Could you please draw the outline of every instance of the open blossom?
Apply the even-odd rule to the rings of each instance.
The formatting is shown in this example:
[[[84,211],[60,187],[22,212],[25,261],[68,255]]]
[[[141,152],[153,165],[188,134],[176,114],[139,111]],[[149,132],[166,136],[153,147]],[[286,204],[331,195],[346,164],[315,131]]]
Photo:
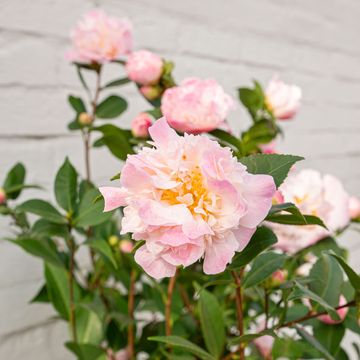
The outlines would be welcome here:
[[[75,28],[71,32],[71,37],[73,48],[66,55],[67,59],[74,62],[83,63],[103,63],[118,59],[120,56],[128,54],[132,48],[132,25],[130,21],[126,19],[120,19],[109,16],[101,10],[96,9],[91,11],[84,15]]]
[[[233,100],[216,81],[211,79],[203,80],[196,78],[188,78],[178,86],[167,89],[162,97],[161,110],[170,125],[178,131],[197,134],[198,133],[211,131],[223,124],[230,111],[234,106]]]
[[[149,85],[156,84],[159,80],[162,74],[163,68],[163,60],[157,55],[149,51],[145,50],[141,50],[132,53],[128,58],[125,68],[129,79],[141,85]]]
[[[338,309],[337,312],[340,318],[340,320],[334,320],[327,314],[319,316],[318,319],[323,322],[329,325],[337,324],[342,322],[345,318],[348,312],[348,307],[343,307],[345,308]],[[339,306],[345,305],[347,303],[346,298],[342,295],[340,295],[339,302]]]
[[[315,243],[325,237],[331,235],[347,226],[350,220],[348,207],[349,205],[349,197],[339,180],[331,175],[326,175],[322,176],[318,171],[307,169],[299,172],[291,172],[288,177],[279,189],[283,197],[283,202],[291,202],[295,204],[304,215],[316,215],[323,220],[328,229],[326,229],[318,225],[311,225],[301,226],[273,224],[270,225],[275,232],[278,238],[278,242],[276,246],[289,253],[294,253]]]
[[[271,111],[275,118],[282,120],[288,120],[294,117],[297,112],[300,105],[300,102],[302,95],[301,89],[297,86],[293,85],[288,85],[283,82],[277,78],[275,76],[269,83],[266,89],[265,94],[265,99],[267,108]]]
[[[141,113],[138,115],[132,120],[131,125],[131,129],[134,136],[142,138],[147,138],[149,135],[148,129],[152,124],[152,119],[150,115],[146,113]]]
[[[351,196],[349,200],[349,208],[350,218],[352,219],[356,219],[360,217],[360,199],[354,196]]]
[[[169,126],[165,118],[156,121],[149,131],[153,142],[154,148],[144,147],[137,155],[129,155],[121,173],[121,188],[107,187],[99,188],[105,200],[105,212],[124,205],[124,216],[122,220],[122,233],[132,233],[133,240],[145,240],[145,244],[136,251],[135,260],[151,276],[155,278],[174,276],[177,266],[188,266],[204,257],[203,271],[208,274],[221,273],[237,251],[241,251],[247,245],[257,226],[266,216],[271,206],[272,197],[276,191],[273,177],[266,175],[253,175],[247,172],[245,167],[234,158],[229,148],[223,148],[216,142],[205,136],[188,135],[180,136]]]

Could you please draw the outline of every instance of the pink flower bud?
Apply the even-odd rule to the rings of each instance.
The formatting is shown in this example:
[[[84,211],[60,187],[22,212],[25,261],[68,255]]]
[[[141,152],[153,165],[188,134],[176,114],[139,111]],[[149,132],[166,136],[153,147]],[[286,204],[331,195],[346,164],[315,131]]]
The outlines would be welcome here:
[[[359,198],[352,196],[349,199],[349,211],[350,217],[351,219],[355,219],[360,217],[360,202]]]
[[[6,193],[4,189],[0,188],[0,205],[4,204],[6,201]]]
[[[133,135],[140,138],[147,138],[149,135],[148,129],[152,124],[152,119],[150,115],[146,113],[141,113],[138,115],[132,120],[131,125]]]
[[[332,319],[328,314],[319,316],[318,319],[323,322],[330,325],[341,323],[345,318],[347,314],[348,310],[348,307],[345,307],[338,310],[337,309],[337,313],[340,317],[340,320],[337,321]],[[340,295],[339,304],[339,306],[344,305],[347,303],[346,298],[342,295]]]
[[[262,152],[262,153],[267,154],[275,154],[276,152],[276,142],[274,141],[269,142],[271,143],[264,144],[260,144],[259,147]]]
[[[161,88],[158,86],[151,86],[145,85],[147,86],[142,86],[140,89],[141,94],[148,100],[151,101],[156,99],[159,98],[162,92]]]
[[[281,269],[274,272],[271,277],[271,282],[273,286],[279,286],[285,282],[287,278],[287,274],[288,275],[286,270],[281,270]]]
[[[300,105],[300,102],[302,95],[301,89],[297,86],[293,85],[288,85],[283,82],[275,77],[269,82],[265,92],[266,105],[268,109],[274,116],[276,118],[280,120],[288,120],[293,118],[296,114]]]
[[[131,253],[133,249],[133,243],[129,240],[122,240],[120,243],[120,250],[125,253]]]
[[[141,85],[149,85],[156,84],[159,80],[162,74],[163,68],[163,60],[157,55],[151,52],[145,50],[141,50],[132,53],[128,58],[126,65],[126,71],[129,79]]]
[[[89,114],[86,112],[82,112],[81,114],[80,112],[78,119],[80,124],[86,126],[90,125],[93,121],[93,117]]]

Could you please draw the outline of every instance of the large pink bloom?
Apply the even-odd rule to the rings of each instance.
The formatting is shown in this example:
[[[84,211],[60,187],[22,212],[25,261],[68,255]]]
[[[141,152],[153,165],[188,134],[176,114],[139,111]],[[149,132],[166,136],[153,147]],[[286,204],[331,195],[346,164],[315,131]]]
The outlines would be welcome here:
[[[162,74],[163,68],[163,60],[157,55],[149,51],[145,50],[141,50],[132,53],[129,57],[126,64],[126,71],[129,78],[133,81],[141,85],[149,85],[156,84],[159,80]]]
[[[322,176],[318,171],[308,169],[297,172],[291,172],[288,177],[279,189],[282,195],[284,202],[291,202],[298,206],[302,213],[308,215],[314,215],[320,217],[324,222],[328,228],[328,230],[317,225],[299,226],[271,224],[278,238],[278,242],[276,246],[290,253],[294,253],[317,242],[328,235],[333,235],[336,231],[344,228],[350,222],[349,211],[349,197],[338,179],[330,175],[326,175]]]
[[[301,89],[297,86],[293,85],[288,85],[283,82],[276,77],[274,77],[269,83],[266,89],[265,94],[266,104],[269,110],[273,113],[274,117],[280,120],[288,120],[294,117],[297,112],[300,105],[300,102],[302,95]]]
[[[177,266],[188,266],[204,257],[204,271],[208,274],[221,273],[237,251],[242,251],[249,241],[257,226],[266,216],[271,206],[271,199],[275,192],[273,177],[266,175],[252,175],[247,172],[245,167],[233,157],[229,148],[223,148],[216,142],[205,136],[196,136],[192,135],[178,136],[163,117],[149,129],[153,142],[154,148],[145,147],[136,155],[129,155],[121,175],[121,188],[104,187],[100,188],[105,200],[105,212],[124,205],[124,217],[122,221],[122,233],[132,233],[135,240],[146,240],[145,244],[136,251],[135,259],[149,275],[155,278],[169,277],[174,275]]]
[[[161,110],[170,125],[178,131],[197,134],[198,133],[211,131],[223,124],[229,112],[234,106],[233,100],[214,79],[202,80],[195,78],[188,78],[182,82],[179,86],[167,89],[162,97]]]
[[[106,15],[102,10],[95,9],[84,15],[75,28],[71,32],[71,37],[73,45],[73,49],[66,53],[66,58],[71,61],[81,63],[103,63],[118,59],[120,56],[128,54],[132,48],[132,25],[130,21],[126,19],[120,19]]]

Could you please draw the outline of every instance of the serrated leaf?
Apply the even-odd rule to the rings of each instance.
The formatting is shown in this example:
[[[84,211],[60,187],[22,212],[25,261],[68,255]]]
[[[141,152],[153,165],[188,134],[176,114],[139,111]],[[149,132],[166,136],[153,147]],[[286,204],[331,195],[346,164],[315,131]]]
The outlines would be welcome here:
[[[261,227],[256,230],[249,243],[244,250],[236,254],[231,264],[228,265],[227,269],[232,270],[237,270],[243,267],[252,261],[255,257],[268,248],[276,243],[277,241],[276,235],[273,232],[273,231],[266,227]]]
[[[245,157],[239,159],[239,161],[247,167],[248,172],[255,174],[266,174],[271,175],[274,179],[276,186],[279,187],[286,177],[288,173],[291,168],[295,163],[304,159],[303,157],[291,155],[271,154],[258,154]]]
[[[16,208],[17,211],[22,212],[26,212],[30,213],[35,214],[45,219],[58,224],[66,224],[67,222],[65,218],[49,203],[43,200],[37,199],[32,199],[34,200],[29,200],[23,203]]]
[[[206,290],[202,290],[200,293],[200,297],[198,307],[202,331],[204,338],[206,346],[209,352],[217,358],[223,353],[223,349],[225,344],[225,326],[223,316],[223,312],[215,296]]]
[[[148,340],[153,341],[162,342],[168,345],[182,349],[187,351],[193,354],[203,360],[215,360],[216,358],[195,344],[185,339],[178,336],[156,336],[148,338]]]
[[[65,161],[58,171],[55,179],[54,188],[55,196],[58,204],[65,210],[69,213],[73,213],[76,207],[77,193],[77,173],[75,169],[70,162],[68,158],[66,158]]]

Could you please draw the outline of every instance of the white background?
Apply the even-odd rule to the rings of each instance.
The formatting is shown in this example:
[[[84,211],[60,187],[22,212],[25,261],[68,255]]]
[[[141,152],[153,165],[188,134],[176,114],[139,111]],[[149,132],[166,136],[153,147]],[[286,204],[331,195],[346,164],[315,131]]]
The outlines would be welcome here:
[[[286,138],[278,146],[281,151],[306,156],[306,162],[301,166],[312,167],[338,176],[350,193],[360,196],[360,141],[360,63],[359,30],[360,2],[356,0],[222,0],[185,0],[177,1],[143,0],[92,0],[0,0],[0,181],[15,161],[22,160],[28,169],[28,180],[45,186],[49,191],[41,193],[30,193],[26,196],[49,197],[54,174],[66,155],[82,171],[82,146],[79,136],[67,132],[66,125],[72,118],[72,112],[66,102],[68,93],[82,94],[74,69],[64,59],[64,52],[69,46],[68,31],[84,12],[99,5],[113,15],[129,17],[134,22],[135,48],[140,49],[145,47],[176,63],[175,76],[178,81],[187,76],[196,76],[217,79],[228,92],[236,96],[236,88],[250,83],[253,77],[265,83],[276,73],[286,81],[300,85],[304,94],[303,106],[296,120],[284,124]],[[61,345],[66,338],[66,326],[49,318],[54,314],[49,306],[26,304],[41,285],[42,272],[41,263],[6,242],[0,242],[0,358],[10,360],[63,360],[72,358]],[[119,170],[120,164],[105,151],[96,151],[92,160],[93,173],[96,180],[103,184]],[[129,101],[131,108],[115,124],[126,126],[137,112],[149,108],[137,94],[133,85],[118,89]],[[351,264],[360,270],[360,239],[358,234],[352,231],[342,241],[349,247]],[[229,119],[234,130],[247,127],[248,119],[246,114],[239,106]],[[107,77],[118,78],[122,76],[121,66],[110,66]],[[7,234],[6,223],[1,219],[1,234]]]

